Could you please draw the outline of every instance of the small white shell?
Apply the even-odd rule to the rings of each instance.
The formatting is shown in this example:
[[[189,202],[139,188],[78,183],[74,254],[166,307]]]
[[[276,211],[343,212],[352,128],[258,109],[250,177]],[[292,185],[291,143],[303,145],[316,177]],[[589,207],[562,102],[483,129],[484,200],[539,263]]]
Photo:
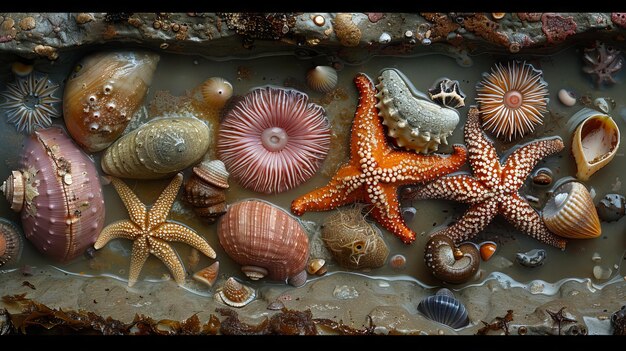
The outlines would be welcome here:
[[[248,304],[254,300],[256,296],[255,290],[251,288],[240,283],[231,276],[226,282],[224,286],[215,294],[217,300],[229,306],[238,308],[244,306]]]
[[[317,66],[312,68],[307,72],[306,77],[306,81],[309,87],[318,92],[325,93],[332,91],[336,86],[338,78],[337,72],[333,67],[327,66]]]
[[[576,99],[570,91],[565,89],[560,89],[558,93],[558,97],[560,102],[564,105],[570,107],[575,105],[577,100]]]

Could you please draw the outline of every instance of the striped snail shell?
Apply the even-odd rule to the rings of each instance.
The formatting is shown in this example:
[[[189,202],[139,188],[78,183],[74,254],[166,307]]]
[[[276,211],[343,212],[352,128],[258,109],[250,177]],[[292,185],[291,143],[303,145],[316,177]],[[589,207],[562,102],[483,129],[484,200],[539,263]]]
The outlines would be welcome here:
[[[191,176],[184,186],[183,195],[183,200],[193,206],[195,212],[210,223],[214,222],[222,215],[226,212],[226,191],[229,187],[228,180],[229,174],[226,170],[223,162],[219,160],[206,160],[194,167]]]

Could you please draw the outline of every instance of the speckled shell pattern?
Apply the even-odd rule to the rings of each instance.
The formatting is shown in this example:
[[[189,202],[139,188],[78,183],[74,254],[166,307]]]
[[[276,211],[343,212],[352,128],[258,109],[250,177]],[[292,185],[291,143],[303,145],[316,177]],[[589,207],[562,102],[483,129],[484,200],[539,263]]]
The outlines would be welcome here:
[[[96,240],[103,227],[105,216],[105,208],[99,176],[91,159],[79,148],[72,141],[61,128],[52,127],[47,129],[36,131],[25,144],[19,163],[20,170],[25,174],[27,192],[37,196],[27,196],[21,215],[22,224],[25,235],[40,252],[56,261],[65,262],[83,254]]]
[[[267,202],[258,200],[245,200],[230,205],[225,215],[220,218],[218,226],[218,235],[221,246],[232,259],[243,266],[255,266],[265,268],[268,272],[267,279],[274,281],[283,281],[300,273],[305,269],[309,255],[309,243],[307,235],[297,220],[281,209]]]
[[[209,128],[203,121],[193,117],[170,117],[153,119],[119,139],[106,150],[101,161],[102,168],[105,173],[121,178],[142,179],[157,179],[166,178],[200,161],[207,151],[210,145]]]
[[[448,145],[447,139],[453,132],[459,121],[459,115],[457,111],[451,108],[444,107],[432,102],[425,94],[416,90],[405,75],[394,69],[384,69],[379,76],[379,83],[376,87],[378,91],[377,97],[380,102],[375,106],[380,110],[379,115],[383,117],[383,124],[388,126],[388,134],[395,139],[398,145],[422,153],[437,151],[440,144]]]
[[[65,123],[72,138],[81,146],[91,153],[103,150],[121,136],[130,121],[141,106],[151,82],[160,58],[158,54],[145,51],[115,51],[96,53],[83,58],[77,65],[71,74],[65,87],[63,103],[63,110]]]

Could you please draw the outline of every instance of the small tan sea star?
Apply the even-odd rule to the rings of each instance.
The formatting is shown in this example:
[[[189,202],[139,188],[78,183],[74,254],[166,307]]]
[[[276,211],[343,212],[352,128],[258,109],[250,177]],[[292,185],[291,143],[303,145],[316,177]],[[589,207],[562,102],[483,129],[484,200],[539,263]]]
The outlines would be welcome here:
[[[182,285],[185,279],[185,270],[176,253],[167,242],[175,241],[187,244],[197,249],[210,258],[215,258],[216,254],[209,244],[194,231],[182,225],[166,221],[183,179],[183,175],[179,172],[161,194],[155,203],[149,210],[138,198],[126,184],[117,178],[111,177],[114,186],[128,211],[130,220],[122,220],[111,224],[104,228],[94,245],[96,249],[103,248],[111,239],[124,238],[134,241],[132,251],[128,285],[133,286],[136,282],[140,272],[149,254],[153,254],[165,264],[172,274],[177,284]]]

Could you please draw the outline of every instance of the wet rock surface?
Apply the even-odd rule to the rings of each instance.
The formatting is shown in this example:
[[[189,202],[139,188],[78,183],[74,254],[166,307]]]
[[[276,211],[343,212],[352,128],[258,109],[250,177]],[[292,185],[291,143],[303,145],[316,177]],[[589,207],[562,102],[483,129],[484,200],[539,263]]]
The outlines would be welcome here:
[[[586,282],[568,281],[551,295],[532,293],[529,288],[511,287],[500,278],[489,280],[480,286],[473,286],[454,292],[457,299],[467,307],[470,323],[468,327],[455,330],[447,326],[431,321],[417,311],[417,306],[422,299],[433,294],[437,289],[424,288],[412,281],[404,280],[387,281],[350,274],[336,273],[312,280],[300,288],[277,285],[267,285],[259,289],[259,297],[247,306],[237,309],[237,327],[264,330],[262,323],[277,323],[281,320],[298,319],[303,324],[290,332],[297,334],[314,333],[306,322],[312,319],[318,327],[316,332],[322,334],[346,332],[351,328],[365,334],[368,330],[376,334],[475,334],[487,325],[494,325],[486,330],[486,334],[505,334],[503,323],[509,309],[513,311],[506,323],[506,333],[513,335],[521,334],[558,335],[612,334],[611,320],[614,312],[618,311],[626,298],[626,281],[619,281],[604,287],[600,293]],[[154,321],[166,320],[185,322],[195,313],[201,326],[209,323],[213,317],[223,321],[234,313],[216,314],[217,309],[227,308],[211,299],[212,291],[208,289],[206,297],[193,294],[178,286],[172,281],[160,283],[139,282],[134,288],[126,288],[126,283],[108,278],[91,278],[69,275],[52,268],[35,268],[30,276],[24,276],[18,270],[5,274],[4,282],[0,288],[0,296],[23,294],[27,298],[55,309],[93,312],[105,319],[109,317],[122,323],[136,322],[136,315],[143,315]],[[286,310],[302,312],[285,314],[271,319],[282,310],[269,310],[266,306],[279,301]],[[0,312],[5,307],[9,313],[19,313],[15,305],[0,301]],[[341,298],[332,293],[338,289],[352,292],[349,298]],[[278,327],[268,324],[268,332],[275,333]],[[618,327],[623,326],[622,319],[612,323]],[[0,330],[3,322],[0,314]]]
[[[253,56],[271,52],[294,53],[303,57],[330,54],[351,63],[360,62],[376,54],[415,54],[429,52],[456,52],[460,50],[475,53],[490,51],[506,53],[537,53],[556,52],[561,47],[586,39],[620,43],[626,39],[625,15],[617,13],[506,13],[502,18],[489,13],[295,13],[267,14],[205,13],[0,13],[0,50],[31,59],[39,57],[54,61],[66,51],[76,48],[107,44],[114,45],[140,46],[160,51],[202,55],[210,57]]]

